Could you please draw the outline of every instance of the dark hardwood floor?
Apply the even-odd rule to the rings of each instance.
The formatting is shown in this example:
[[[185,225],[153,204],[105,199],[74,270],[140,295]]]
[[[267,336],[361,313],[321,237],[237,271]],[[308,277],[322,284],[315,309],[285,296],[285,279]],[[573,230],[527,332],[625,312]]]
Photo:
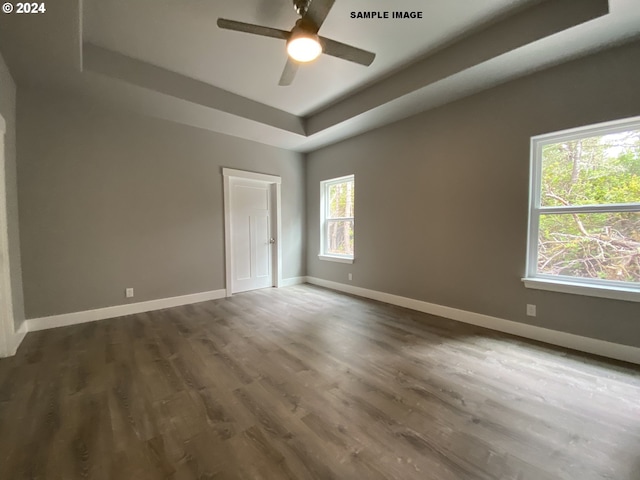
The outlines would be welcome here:
[[[305,285],[239,294],[228,299],[28,334],[16,357],[0,360],[0,479],[136,479],[393,479],[408,480],[513,479],[640,480],[640,368],[546,346],[424,314]]]

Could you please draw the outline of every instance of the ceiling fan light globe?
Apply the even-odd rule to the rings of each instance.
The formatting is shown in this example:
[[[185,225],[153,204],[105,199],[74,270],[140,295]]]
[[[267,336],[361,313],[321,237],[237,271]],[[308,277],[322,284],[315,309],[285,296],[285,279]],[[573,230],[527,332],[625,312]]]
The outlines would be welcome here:
[[[289,56],[294,60],[298,62],[305,63],[315,60],[322,52],[322,47],[318,39],[313,36],[296,36],[287,43],[287,51]]]

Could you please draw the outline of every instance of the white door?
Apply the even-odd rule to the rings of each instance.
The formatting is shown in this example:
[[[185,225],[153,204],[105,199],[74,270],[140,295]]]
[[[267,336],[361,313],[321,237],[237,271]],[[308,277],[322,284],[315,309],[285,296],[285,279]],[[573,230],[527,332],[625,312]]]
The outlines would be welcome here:
[[[272,251],[275,244],[275,239],[272,234],[272,193],[271,184],[256,180],[236,178],[231,178],[229,183],[230,187],[230,230],[232,278],[231,277],[232,293],[240,292],[273,286],[272,267]]]

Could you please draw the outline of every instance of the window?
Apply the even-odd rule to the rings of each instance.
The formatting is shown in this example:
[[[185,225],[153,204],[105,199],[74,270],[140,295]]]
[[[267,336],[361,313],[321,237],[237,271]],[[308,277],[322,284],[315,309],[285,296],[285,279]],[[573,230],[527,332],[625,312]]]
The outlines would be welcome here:
[[[348,263],[353,263],[354,253],[354,212],[355,184],[354,175],[324,181],[320,183],[321,197],[321,243],[319,259]]]
[[[640,117],[540,136],[532,138],[531,199],[526,287],[537,288],[636,301],[640,301]]]

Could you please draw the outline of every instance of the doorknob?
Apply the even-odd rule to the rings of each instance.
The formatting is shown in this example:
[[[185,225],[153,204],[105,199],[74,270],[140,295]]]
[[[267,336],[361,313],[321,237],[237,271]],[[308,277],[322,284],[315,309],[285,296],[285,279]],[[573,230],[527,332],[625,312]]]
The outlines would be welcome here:
[[[269,242],[270,244],[274,244],[275,243],[275,239],[274,238],[270,238]]]

